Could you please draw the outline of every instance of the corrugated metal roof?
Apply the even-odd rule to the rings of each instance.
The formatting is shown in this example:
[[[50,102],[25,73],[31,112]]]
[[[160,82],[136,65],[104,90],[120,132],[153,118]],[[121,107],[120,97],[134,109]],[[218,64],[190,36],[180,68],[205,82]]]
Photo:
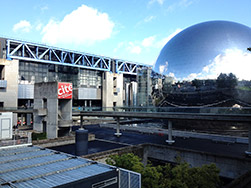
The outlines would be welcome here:
[[[0,149],[0,187],[25,187],[23,188],[32,187],[52,187],[62,185],[68,183],[74,182],[80,180],[103,173],[115,170],[109,166],[94,162],[86,159],[48,149],[42,148],[35,146],[18,146],[20,147]]]

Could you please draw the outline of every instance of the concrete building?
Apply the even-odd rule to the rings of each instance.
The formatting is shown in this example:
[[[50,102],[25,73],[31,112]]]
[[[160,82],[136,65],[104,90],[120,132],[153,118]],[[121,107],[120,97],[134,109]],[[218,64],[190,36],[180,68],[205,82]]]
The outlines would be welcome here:
[[[61,134],[62,135],[69,133],[70,129],[72,125],[72,83],[50,82],[43,82],[41,83],[35,83],[34,92],[34,116],[33,130],[40,132],[46,132],[47,138],[51,139],[56,138]]]
[[[0,38],[0,106],[5,108],[10,107],[15,108],[19,107],[32,108],[34,105],[34,83],[51,82],[55,81],[60,82],[68,82],[73,84],[73,97],[72,101],[73,107],[82,107],[84,108],[95,107],[99,108],[104,107],[112,108],[111,107],[127,105],[125,100],[131,92],[125,92],[125,87],[126,83],[130,84],[136,80],[137,70],[146,66],[132,62],[101,56],[68,50],[53,47],[49,46],[10,39]]]

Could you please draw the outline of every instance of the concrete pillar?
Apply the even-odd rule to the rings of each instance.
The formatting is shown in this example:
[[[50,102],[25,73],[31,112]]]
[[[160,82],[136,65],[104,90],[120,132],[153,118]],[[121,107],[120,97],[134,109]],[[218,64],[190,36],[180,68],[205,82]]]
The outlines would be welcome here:
[[[56,99],[47,99],[48,104],[48,108],[47,121],[46,128],[47,138],[49,139],[53,139],[58,137],[58,100]]]
[[[168,120],[168,140],[165,141],[170,145],[174,143],[176,141],[172,140],[172,121]]]
[[[117,119],[117,124],[116,133],[114,133],[115,136],[119,137],[123,134],[121,132],[120,134],[120,129],[119,116]]]
[[[27,114],[26,117],[26,125],[29,126],[31,125],[31,114]]]
[[[32,132],[28,132],[28,144],[32,144]]]
[[[248,149],[249,150],[245,151],[245,155],[246,154],[251,156],[251,124],[249,124],[249,134],[247,135],[249,135],[248,139],[249,137],[249,142]]]
[[[44,108],[43,107],[43,99],[40,99],[34,98],[34,109],[35,109],[33,113],[33,130],[37,131],[38,132],[43,132],[43,124],[42,122],[44,118],[44,116],[39,116],[38,113],[38,109]]]
[[[83,128],[83,115],[81,115],[80,118],[80,127]]]
[[[90,99],[89,103],[90,111],[92,111],[92,107],[91,109],[92,105],[92,101]]]
[[[23,122],[24,114],[21,114],[21,126],[23,126]]]
[[[147,147],[143,147],[143,157],[142,162],[144,166],[146,166],[148,161],[148,145]]]

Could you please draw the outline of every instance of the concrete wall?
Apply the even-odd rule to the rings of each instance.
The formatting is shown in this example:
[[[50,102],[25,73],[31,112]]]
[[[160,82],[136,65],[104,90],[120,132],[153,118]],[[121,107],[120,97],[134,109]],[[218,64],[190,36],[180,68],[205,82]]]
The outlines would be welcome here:
[[[145,161],[150,158],[151,158],[168,162],[172,162],[175,163],[177,158],[177,157],[181,157],[181,159],[189,163],[192,167],[196,167],[201,166],[204,164],[208,164],[215,163],[216,165],[220,170],[220,175],[224,177],[231,178],[235,179],[235,178],[240,176],[251,170],[251,159],[247,158],[241,158],[225,156],[221,155],[217,155],[210,153],[196,151],[183,149],[160,145],[146,145],[144,148],[144,154],[143,161]]]
[[[72,125],[72,99],[58,99],[58,82],[44,82],[42,83],[35,83],[34,92],[34,114],[33,112],[34,119],[34,123],[33,127],[35,131],[42,132],[46,132],[48,139],[53,139],[58,137],[58,131],[64,128],[66,132],[71,130],[69,129]]]
[[[7,80],[7,87],[5,88],[0,88],[0,102],[4,102],[4,107],[15,107],[16,109],[18,102],[17,104],[18,92],[18,78],[19,62],[18,60],[14,60],[10,61],[5,59],[0,59],[0,65],[2,65],[4,66],[3,75],[4,80]]]
[[[114,104],[119,107],[123,106],[123,74],[117,74],[108,72],[104,72],[103,74],[102,95],[102,107],[114,107]]]
[[[167,162],[176,163],[177,161],[177,157],[180,157],[184,161],[188,162],[192,167],[197,167],[201,166],[205,164],[209,164],[214,163],[220,170],[220,174],[221,176],[234,179],[246,173],[251,170],[251,158],[241,158],[225,156],[221,155],[217,155],[210,153],[190,150],[162,145],[146,144],[135,146],[129,146],[121,148],[87,155],[83,156],[84,157],[93,160],[105,163],[105,160],[111,155],[120,155],[126,153],[133,153],[137,155],[142,159],[144,164],[146,165],[148,160],[151,159],[158,160],[163,162]]]
[[[138,145],[136,146],[128,146],[121,148],[114,149],[106,151],[90,154],[82,156],[83,157],[92,160],[97,161],[102,163],[106,163],[106,160],[109,156],[114,155],[121,155],[127,153],[133,153],[141,158],[143,158],[143,155],[144,149],[143,145]]]

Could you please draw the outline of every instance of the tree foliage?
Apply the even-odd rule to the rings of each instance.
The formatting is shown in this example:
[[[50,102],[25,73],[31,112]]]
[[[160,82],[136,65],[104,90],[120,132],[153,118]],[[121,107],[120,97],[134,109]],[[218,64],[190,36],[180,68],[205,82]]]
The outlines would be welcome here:
[[[192,81],[192,86],[195,86],[197,88],[201,87],[203,85],[203,81],[201,80],[195,79],[193,80]]]
[[[218,77],[216,81],[218,89],[219,88],[225,88],[232,89],[236,87],[237,85],[238,80],[236,76],[232,73],[227,74],[221,73]]]
[[[116,155],[110,156],[106,161],[108,164],[123,168],[137,172],[141,173],[142,179],[142,188],[192,188],[190,187],[197,188],[214,188],[219,187],[220,183],[219,174],[219,170],[215,164],[205,165],[201,167],[195,167],[191,168],[187,162],[181,162],[177,165],[173,167],[170,164],[154,166],[150,163],[145,166],[142,163],[140,158],[131,153],[127,153],[129,154],[124,154],[120,156]]]

